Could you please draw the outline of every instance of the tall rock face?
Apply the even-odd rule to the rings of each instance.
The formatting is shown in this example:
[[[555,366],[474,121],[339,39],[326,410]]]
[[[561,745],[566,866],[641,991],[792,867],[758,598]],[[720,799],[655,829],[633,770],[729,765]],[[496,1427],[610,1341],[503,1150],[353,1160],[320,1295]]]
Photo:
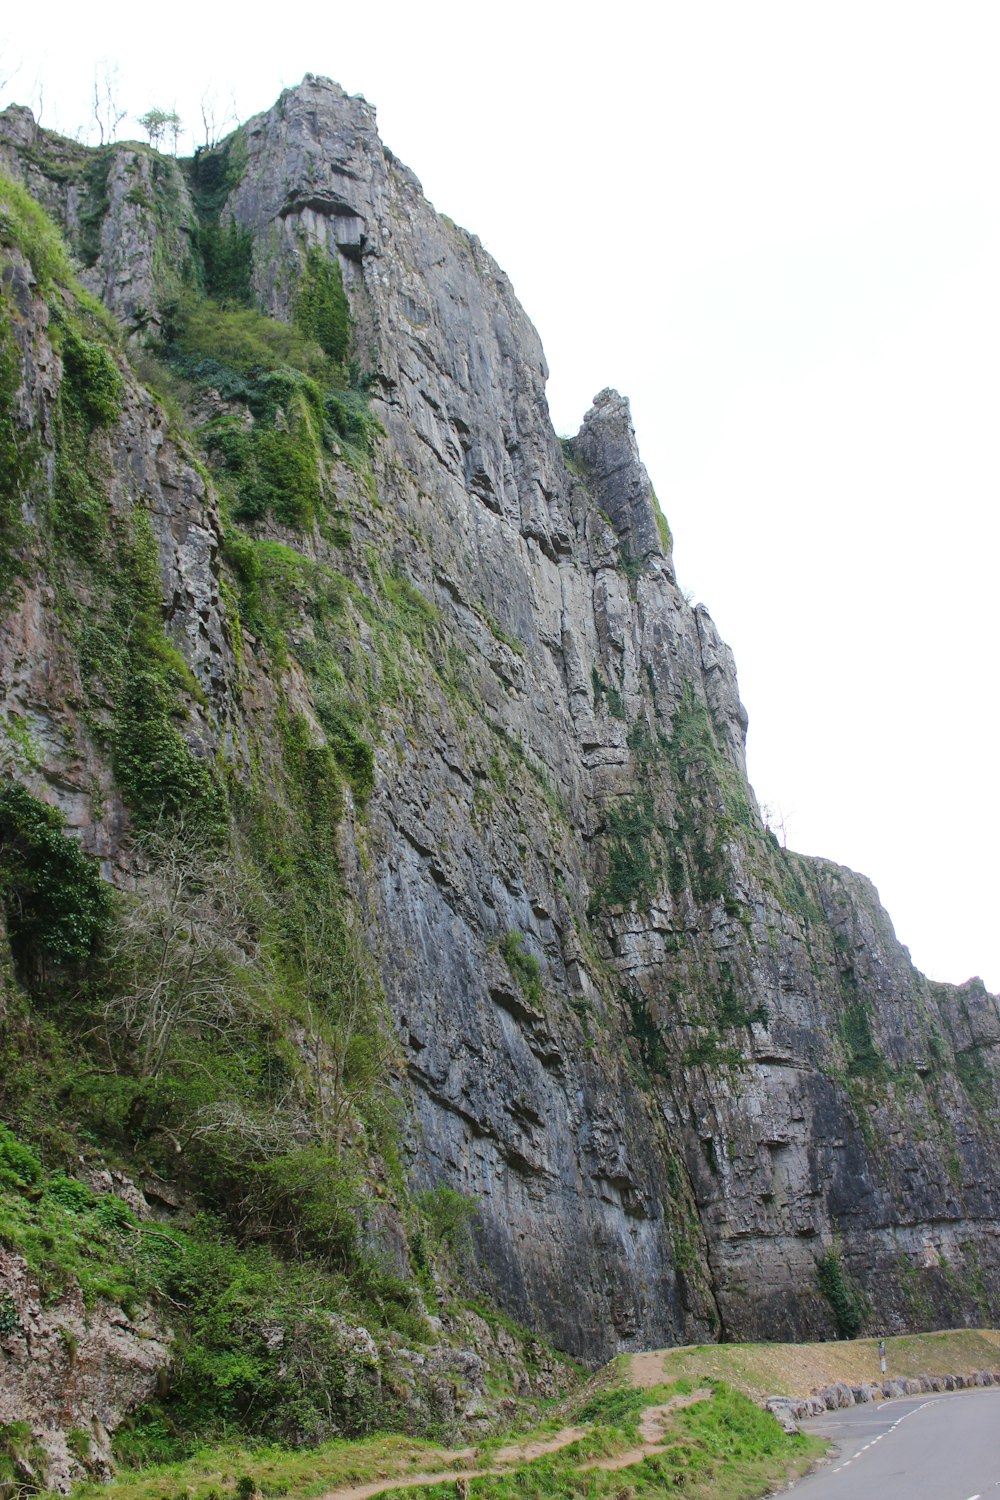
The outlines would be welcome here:
[[[200,758],[220,757],[237,785],[268,768],[290,704],[320,745],[335,735],[315,675],[318,578],[345,580],[349,619],[338,640],[345,682],[377,704],[366,731],[373,753],[370,791],[345,799],[337,859],[373,951],[402,1057],[408,1172],[416,1187],[450,1186],[476,1202],[474,1279],[509,1312],[588,1360],[651,1344],[708,1339],[822,1336],[832,1331],[831,1280],[868,1300],[873,1323],[888,1329],[995,1320],[1000,1303],[1000,1010],[976,980],[960,988],[931,984],[913,968],[869,882],[847,870],[783,850],[762,823],[744,768],[745,714],[730,653],[705,610],[685,602],[624,398],[602,391],[572,442],[560,443],[547,416],[544,353],[506,278],[477,240],[434,211],[413,175],[380,144],[371,106],[312,76],[187,171],[138,147],[115,147],[102,161],[100,195],[80,185],[93,163],[56,170],[70,146],[41,137],[19,111],[0,116],[2,161],[58,216],[78,254],[85,225],[89,283],[133,332],[167,326],[186,255],[195,256],[197,193],[211,175],[214,223],[247,236],[257,306],[294,325],[315,258],[338,267],[351,309],[353,355],[378,425],[369,480],[344,446],[328,465],[340,527],[263,512],[244,521],[248,534],[300,557],[303,578],[283,655],[238,620],[212,484],[137,384],[105,443],[114,489],[148,509],[158,544],[166,628],[195,676],[182,733]],[[117,882],[129,881],[131,809],[72,674],[44,568],[25,575],[0,637],[0,699],[36,731],[37,756],[16,774],[55,804]],[[9,250],[4,285],[18,306],[22,419],[50,444],[50,409],[61,375],[31,275]],[[233,395],[217,387],[198,419],[233,418]],[[384,651],[390,604],[401,622],[395,662]],[[146,189],[118,191],[131,173]]]

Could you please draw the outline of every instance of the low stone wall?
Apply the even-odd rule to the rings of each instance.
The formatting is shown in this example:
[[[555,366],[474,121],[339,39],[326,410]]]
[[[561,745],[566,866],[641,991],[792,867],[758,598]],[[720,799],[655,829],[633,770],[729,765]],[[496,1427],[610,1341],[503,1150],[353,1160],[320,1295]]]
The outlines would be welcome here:
[[[854,1385],[840,1382],[817,1388],[807,1397],[773,1395],[764,1402],[765,1409],[775,1415],[786,1431],[795,1431],[799,1421],[824,1414],[828,1411],[876,1401],[916,1396],[927,1393],[945,1392],[982,1387],[1000,1386],[1000,1371],[980,1370],[968,1374],[944,1375],[920,1375]]]

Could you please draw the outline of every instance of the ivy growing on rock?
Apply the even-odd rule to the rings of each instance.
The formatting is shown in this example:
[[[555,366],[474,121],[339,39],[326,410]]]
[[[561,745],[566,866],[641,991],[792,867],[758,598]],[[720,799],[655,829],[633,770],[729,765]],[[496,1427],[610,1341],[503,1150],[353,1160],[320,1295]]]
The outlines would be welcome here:
[[[347,358],[350,341],[350,315],[339,264],[335,252],[326,254],[317,246],[310,246],[305,255],[303,268],[295,300],[295,320],[306,336],[317,343],[332,361],[340,365]]]
[[[0,898],[15,955],[25,970],[50,964],[59,966],[84,963],[94,953],[109,917],[108,887],[100,881],[97,865],[65,831],[59,811],[38,801],[20,784],[12,781],[0,791]]]
[[[833,1248],[816,1259],[816,1274],[819,1290],[828,1303],[832,1311],[838,1336],[847,1339],[859,1337],[871,1308],[844,1267],[839,1249]]]
[[[4,600],[24,566],[20,554],[29,534],[23,519],[22,507],[35,466],[32,445],[17,421],[16,398],[21,381],[21,362],[18,349],[4,309],[0,305],[0,603]]]

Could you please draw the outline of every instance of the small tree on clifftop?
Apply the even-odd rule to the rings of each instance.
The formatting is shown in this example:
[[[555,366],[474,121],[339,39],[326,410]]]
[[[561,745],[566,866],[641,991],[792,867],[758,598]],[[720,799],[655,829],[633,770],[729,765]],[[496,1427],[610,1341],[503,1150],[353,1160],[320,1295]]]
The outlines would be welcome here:
[[[152,107],[137,121],[147,133],[151,147],[158,150],[164,136],[168,131],[172,134],[174,154],[176,154],[179,134],[182,122],[176,110],[166,111],[157,107]]]

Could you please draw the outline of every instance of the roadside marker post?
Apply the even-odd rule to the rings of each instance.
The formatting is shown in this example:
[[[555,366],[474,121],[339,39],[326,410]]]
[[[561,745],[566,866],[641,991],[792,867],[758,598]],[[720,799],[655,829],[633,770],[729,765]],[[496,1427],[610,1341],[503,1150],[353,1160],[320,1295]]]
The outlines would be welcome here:
[[[887,1368],[886,1359],[886,1351],[884,1339],[879,1339],[879,1351],[881,1374],[885,1376]]]

